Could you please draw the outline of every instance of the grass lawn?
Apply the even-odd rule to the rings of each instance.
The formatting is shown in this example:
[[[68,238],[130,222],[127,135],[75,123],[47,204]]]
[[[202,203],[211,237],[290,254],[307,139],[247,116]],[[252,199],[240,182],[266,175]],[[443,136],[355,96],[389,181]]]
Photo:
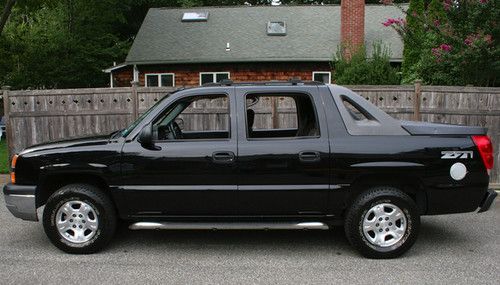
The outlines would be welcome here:
[[[9,160],[7,146],[5,138],[0,141],[0,173],[9,173],[9,166],[8,164]]]

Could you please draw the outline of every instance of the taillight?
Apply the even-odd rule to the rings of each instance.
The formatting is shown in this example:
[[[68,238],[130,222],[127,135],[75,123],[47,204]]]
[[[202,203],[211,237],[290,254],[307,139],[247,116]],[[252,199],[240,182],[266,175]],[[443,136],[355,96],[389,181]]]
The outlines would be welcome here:
[[[493,147],[489,137],[485,135],[481,135],[483,136],[472,136],[472,138],[475,144],[476,145],[481,156],[486,169],[489,170],[493,169],[494,159]]]
[[[16,155],[13,156],[11,162],[11,171],[10,173],[11,183],[14,184],[16,183],[16,180],[15,169],[18,157],[17,153]]]

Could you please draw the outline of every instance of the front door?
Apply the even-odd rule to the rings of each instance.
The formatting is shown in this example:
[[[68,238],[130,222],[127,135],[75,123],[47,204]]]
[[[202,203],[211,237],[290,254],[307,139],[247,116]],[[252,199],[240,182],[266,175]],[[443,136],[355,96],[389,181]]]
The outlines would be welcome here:
[[[250,87],[243,89],[236,89],[238,114],[244,114],[238,118],[239,141],[238,148],[239,153],[238,162],[240,173],[238,192],[238,202],[240,213],[244,215],[257,216],[274,215],[278,216],[315,215],[321,215],[326,212],[329,189],[329,148],[325,117],[322,107],[321,99],[318,95],[317,87],[303,87],[302,91],[298,92],[298,87],[278,87],[261,90],[257,87]]]
[[[235,193],[237,188],[237,171],[236,158],[237,154],[236,121],[229,113],[234,112],[236,104],[231,89],[226,89],[227,93],[184,96],[172,102],[152,122],[155,141],[155,149],[145,148],[135,139],[124,144],[122,169],[123,179],[122,191],[129,207],[129,215],[154,217],[169,216],[206,216],[231,215],[236,213]]]

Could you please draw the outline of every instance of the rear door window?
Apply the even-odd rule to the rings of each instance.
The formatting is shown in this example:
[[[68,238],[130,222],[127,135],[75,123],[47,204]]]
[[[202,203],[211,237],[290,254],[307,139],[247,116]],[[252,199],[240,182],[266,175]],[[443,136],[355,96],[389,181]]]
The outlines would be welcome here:
[[[310,137],[319,137],[320,133],[316,111],[309,95],[305,94],[292,94],[288,95],[280,94],[248,94],[245,101],[246,105],[246,128],[247,138],[252,139],[279,138]]]

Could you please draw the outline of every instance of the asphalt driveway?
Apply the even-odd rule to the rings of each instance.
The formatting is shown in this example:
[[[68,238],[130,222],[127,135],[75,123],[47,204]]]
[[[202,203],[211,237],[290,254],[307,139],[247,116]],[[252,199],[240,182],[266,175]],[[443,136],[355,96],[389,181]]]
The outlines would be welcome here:
[[[399,284],[403,283],[420,284],[500,284],[500,202],[496,202],[488,212],[481,214],[471,213],[423,218],[420,236],[413,249],[401,258],[392,260],[370,260],[362,258],[348,245],[341,228],[330,231],[131,231],[122,225],[110,247],[99,254],[78,256],[65,254],[52,246],[44,234],[41,223],[25,222],[13,217],[6,209],[2,194],[0,200],[0,284],[75,284],[141,284],[145,283],[206,284],[344,284],[348,283],[377,284]]]

